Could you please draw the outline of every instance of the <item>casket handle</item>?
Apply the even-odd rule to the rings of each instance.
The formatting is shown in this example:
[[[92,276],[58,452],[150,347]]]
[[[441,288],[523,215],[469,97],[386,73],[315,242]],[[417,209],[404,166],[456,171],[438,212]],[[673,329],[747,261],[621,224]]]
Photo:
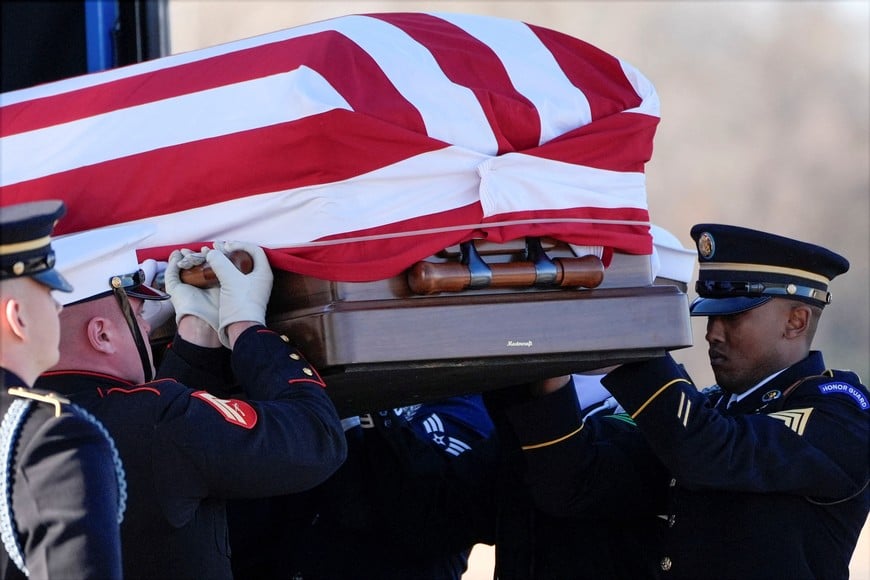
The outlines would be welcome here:
[[[180,270],[180,278],[182,282],[200,288],[211,288],[219,285],[219,281],[213,270],[209,264],[206,262],[198,266]],[[241,272],[246,274],[251,272],[253,268],[253,260],[250,254],[242,250],[236,250],[227,255],[229,259]]]
[[[462,257],[460,262],[438,262],[420,261],[410,268],[407,273],[408,285],[412,292],[424,295],[442,292],[456,292],[481,288],[540,287],[576,287],[595,288],[603,281],[604,269],[601,259],[593,255],[574,258],[556,258],[551,260],[541,249],[537,239],[529,238],[527,246],[527,255],[531,261],[486,264],[477,253],[472,242],[462,243]]]

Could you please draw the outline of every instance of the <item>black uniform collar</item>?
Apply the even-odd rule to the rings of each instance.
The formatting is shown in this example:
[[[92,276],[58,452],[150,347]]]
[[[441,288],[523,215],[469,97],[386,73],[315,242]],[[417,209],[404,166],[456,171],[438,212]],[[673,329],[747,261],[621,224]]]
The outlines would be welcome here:
[[[799,380],[806,377],[821,374],[825,369],[822,353],[818,351],[811,351],[806,358],[786,369],[768,382],[745,398],[731,406],[728,410],[728,414],[749,414],[754,413],[782,398],[783,394],[787,388]]]
[[[138,386],[131,382],[105,374],[82,371],[51,371],[40,376],[35,385],[38,388],[53,391],[67,396],[83,392],[95,393],[97,389],[103,389],[115,387],[128,389]]]
[[[10,387],[27,387],[24,381],[17,375],[13,372],[0,366],[0,387],[4,393]]]

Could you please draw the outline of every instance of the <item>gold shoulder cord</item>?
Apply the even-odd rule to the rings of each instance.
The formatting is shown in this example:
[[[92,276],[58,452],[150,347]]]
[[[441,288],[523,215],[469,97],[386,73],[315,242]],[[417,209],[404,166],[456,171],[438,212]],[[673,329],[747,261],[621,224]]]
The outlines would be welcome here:
[[[55,407],[55,416],[58,417],[62,414],[62,405],[67,404],[71,404],[69,400],[54,393],[43,394],[35,392],[31,390],[19,387],[8,388],[8,393],[13,396],[30,399],[49,404]]]

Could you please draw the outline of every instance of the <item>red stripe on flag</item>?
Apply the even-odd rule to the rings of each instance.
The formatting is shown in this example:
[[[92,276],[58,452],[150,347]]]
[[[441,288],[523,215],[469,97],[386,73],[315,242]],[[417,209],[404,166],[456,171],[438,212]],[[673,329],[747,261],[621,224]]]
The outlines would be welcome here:
[[[294,70],[304,65],[318,72],[341,94],[353,109],[420,133],[425,133],[425,127],[420,113],[401,96],[371,56],[349,39],[334,30],[237,51],[181,65],[170,66],[172,56],[167,58],[166,68],[59,94],[8,105],[0,109],[0,135],[8,136],[109,112]],[[94,83],[100,78],[94,75]]]
[[[653,138],[660,118],[636,113],[622,113],[593,121],[587,125],[566,133],[535,149],[524,151],[523,153],[548,159],[614,171],[643,173],[645,163],[651,158],[653,150]]]
[[[403,160],[411,156],[443,148],[443,143],[373,118],[339,109],[292,122],[161,149],[2,187],[3,205],[43,199],[63,199],[68,205],[67,215],[57,224],[56,233],[62,234],[166,214],[259,194],[344,180]]]
[[[593,119],[600,119],[640,105],[642,100],[626,77],[618,59],[590,44],[559,32],[532,25],[528,25],[552,54],[567,77],[575,86],[582,90],[588,99]]]
[[[398,13],[394,14],[373,15],[401,29],[429,50],[447,77],[455,83],[469,88],[476,96],[491,126],[498,144],[498,154],[523,150],[537,146],[540,139],[540,118],[534,105],[515,89],[501,61],[494,51],[485,44],[450,22],[425,14]]]

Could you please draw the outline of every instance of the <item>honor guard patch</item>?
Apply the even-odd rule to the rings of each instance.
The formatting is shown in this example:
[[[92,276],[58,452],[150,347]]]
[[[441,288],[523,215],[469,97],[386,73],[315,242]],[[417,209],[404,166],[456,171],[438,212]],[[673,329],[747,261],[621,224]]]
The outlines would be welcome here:
[[[830,382],[818,386],[819,392],[823,394],[844,394],[850,396],[859,406],[863,410],[870,408],[870,404],[865,394],[855,387],[847,383],[839,382]]]
[[[221,399],[204,391],[198,391],[190,395],[205,402],[218,411],[224,417],[227,422],[247,429],[251,429],[256,425],[258,418],[256,412],[252,406],[246,402],[234,399]]]

